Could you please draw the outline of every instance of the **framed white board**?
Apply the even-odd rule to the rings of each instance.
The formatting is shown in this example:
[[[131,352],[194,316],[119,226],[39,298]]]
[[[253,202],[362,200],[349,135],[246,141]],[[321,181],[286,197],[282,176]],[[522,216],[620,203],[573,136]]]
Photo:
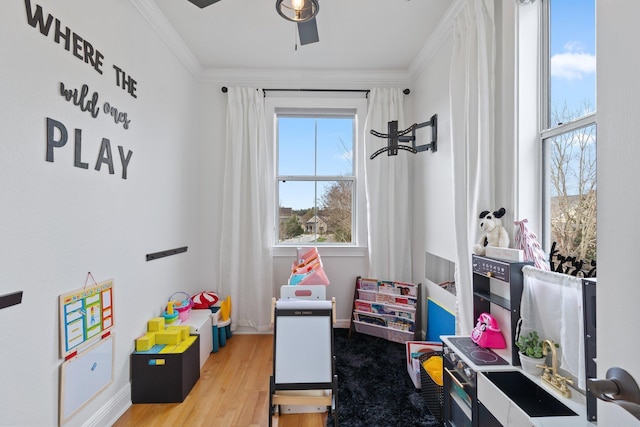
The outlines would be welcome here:
[[[275,347],[274,351],[275,361],[275,384],[331,383],[332,379],[332,301],[304,300],[278,300],[277,305],[275,327]]]
[[[59,422],[61,426],[65,423],[86,404],[113,381],[114,339],[113,334],[101,340],[76,356],[66,361],[61,365],[60,380],[60,395]]]
[[[321,317],[291,317],[278,317],[278,329],[276,333],[276,351],[275,380],[276,384],[293,383],[331,383],[332,379],[331,330],[331,317],[327,316]]]

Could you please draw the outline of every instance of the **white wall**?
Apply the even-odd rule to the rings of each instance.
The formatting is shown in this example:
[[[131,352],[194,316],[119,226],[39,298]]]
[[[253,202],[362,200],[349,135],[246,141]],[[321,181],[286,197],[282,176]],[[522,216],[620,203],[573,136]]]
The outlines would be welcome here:
[[[598,231],[597,339],[598,378],[605,378],[606,372],[610,367],[619,367],[626,370],[635,378],[636,382],[640,382],[640,365],[637,360],[640,346],[637,327],[640,323],[640,311],[637,306],[640,298],[636,267],[638,263],[638,243],[640,239],[640,230],[635,224],[640,202],[638,187],[640,180],[640,170],[637,165],[640,154],[638,138],[637,118],[640,114],[640,84],[637,77],[640,73],[640,59],[629,47],[629,43],[638,33],[637,18],[640,14],[640,3],[630,0],[611,2],[596,1],[597,91],[597,139],[598,205],[597,209]],[[598,402],[598,426],[637,425],[637,421],[616,405]]]
[[[222,212],[223,207],[219,201],[220,192],[223,185],[224,157],[222,149],[226,135],[226,118],[227,96],[221,92],[221,86],[217,84],[200,84],[200,91],[201,95],[200,108],[202,119],[199,124],[202,138],[200,167],[201,169],[199,185],[200,189],[199,212],[201,219],[199,230],[200,242],[202,251],[199,255],[199,271],[201,276],[198,280],[201,289],[218,291],[220,287],[216,282],[218,275],[217,271]]]
[[[0,234],[1,244],[0,295],[18,290],[24,291],[23,303],[0,311],[0,358],[2,365],[0,405],[1,425],[52,426],[58,423],[59,346],[58,295],[83,287],[88,270],[98,280],[115,279],[115,337],[114,382],[69,422],[70,426],[83,424],[107,402],[121,395],[126,405],[128,396],[130,354],[134,348],[134,339],[144,331],[147,319],[158,314],[173,291],[199,289],[199,175],[199,85],[127,0],[105,2],[72,0],[61,2],[32,1],[31,6],[42,5],[46,14],[52,15],[104,54],[103,75],[27,23],[25,1],[3,1],[0,17],[0,124],[2,128],[0,148]],[[87,84],[91,93],[98,92],[100,107],[106,101],[127,113],[131,122],[128,130],[101,112],[95,119],[64,99],[57,92],[60,81],[75,89]],[[47,116],[63,123],[69,132],[70,141],[64,147],[54,149],[54,162],[45,161]],[[110,176],[104,164],[100,172],[94,170],[102,138],[110,139],[116,173]],[[136,99],[116,85],[114,64],[137,81]],[[88,170],[74,167],[74,129],[82,129],[82,161],[89,163]],[[189,252],[146,263],[145,254],[188,245]],[[133,152],[126,179],[122,179],[118,145]]]
[[[413,155],[414,164],[413,191],[413,282],[423,283],[423,296],[432,298],[455,313],[455,296],[444,290],[427,278],[434,275],[426,272],[426,254],[429,253],[454,263],[455,257],[453,213],[453,179],[450,125],[449,80],[452,44],[451,34],[449,30],[439,45],[434,48],[427,65],[418,73],[409,99],[413,105],[414,116],[411,121],[419,122],[428,121],[434,113],[438,115],[437,152],[426,151]],[[427,127],[416,132],[417,145],[428,144],[431,140],[431,128]]]

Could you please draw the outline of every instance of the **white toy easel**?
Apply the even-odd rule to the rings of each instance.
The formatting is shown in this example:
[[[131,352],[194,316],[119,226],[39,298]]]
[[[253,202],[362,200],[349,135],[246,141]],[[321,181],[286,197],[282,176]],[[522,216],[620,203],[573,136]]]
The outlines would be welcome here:
[[[337,427],[337,375],[335,371],[335,357],[333,353],[333,325],[335,321],[335,297],[330,301],[325,299],[325,287],[320,285],[298,286],[283,286],[281,290],[281,299],[277,301],[273,298],[272,322],[274,326],[274,358],[273,374],[270,379],[270,409],[269,426],[272,426],[272,420],[275,415],[281,415],[281,405],[326,406],[333,415]],[[318,394],[310,395],[304,392],[317,391]]]

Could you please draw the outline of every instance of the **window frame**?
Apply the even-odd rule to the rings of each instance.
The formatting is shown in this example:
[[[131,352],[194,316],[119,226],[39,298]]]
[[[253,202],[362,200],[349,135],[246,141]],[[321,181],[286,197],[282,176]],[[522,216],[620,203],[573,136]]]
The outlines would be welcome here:
[[[353,180],[352,205],[352,243],[321,243],[313,242],[309,244],[323,248],[323,253],[327,252],[326,248],[334,248],[329,253],[341,254],[345,251],[351,252],[358,247],[363,254],[366,247],[366,205],[364,175],[364,123],[367,111],[367,101],[362,93],[345,93],[338,96],[334,94],[320,93],[302,93],[297,96],[281,96],[269,93],[265,101],[265,110],[267,129],[267,133],[271,140],[274,162],[272,182],[275,187],[274,239],[272,246],[276,253],[284,255],[289,253],[289,249],[301,245],[293,243],[279,243],[279,198],[278,191],[279,183],[286,176],[278,176],[277,166],[278,158],[277,114],[309,116],[317,113],[319,116],[344,115],[345,111],[351,110],[354,115],[353,177],[327,176],[317,176],[307,177],[293,176],[292,178],[299,181],[316,181],[329,179],[333,181],[342,180]]]

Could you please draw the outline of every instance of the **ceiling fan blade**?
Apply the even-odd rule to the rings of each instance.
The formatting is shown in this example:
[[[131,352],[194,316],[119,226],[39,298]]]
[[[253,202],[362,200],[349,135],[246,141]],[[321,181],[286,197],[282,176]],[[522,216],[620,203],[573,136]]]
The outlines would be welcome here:
[[[298,27],[298,31],[301,45],[304,45],[317,42],[319,41],[319,37],[318,32],[316,19],[315,17],[307,21],[297,23]]]
[[[201,8],[204,8],[218,2],[219,0],[188,0],[188,1]]]

